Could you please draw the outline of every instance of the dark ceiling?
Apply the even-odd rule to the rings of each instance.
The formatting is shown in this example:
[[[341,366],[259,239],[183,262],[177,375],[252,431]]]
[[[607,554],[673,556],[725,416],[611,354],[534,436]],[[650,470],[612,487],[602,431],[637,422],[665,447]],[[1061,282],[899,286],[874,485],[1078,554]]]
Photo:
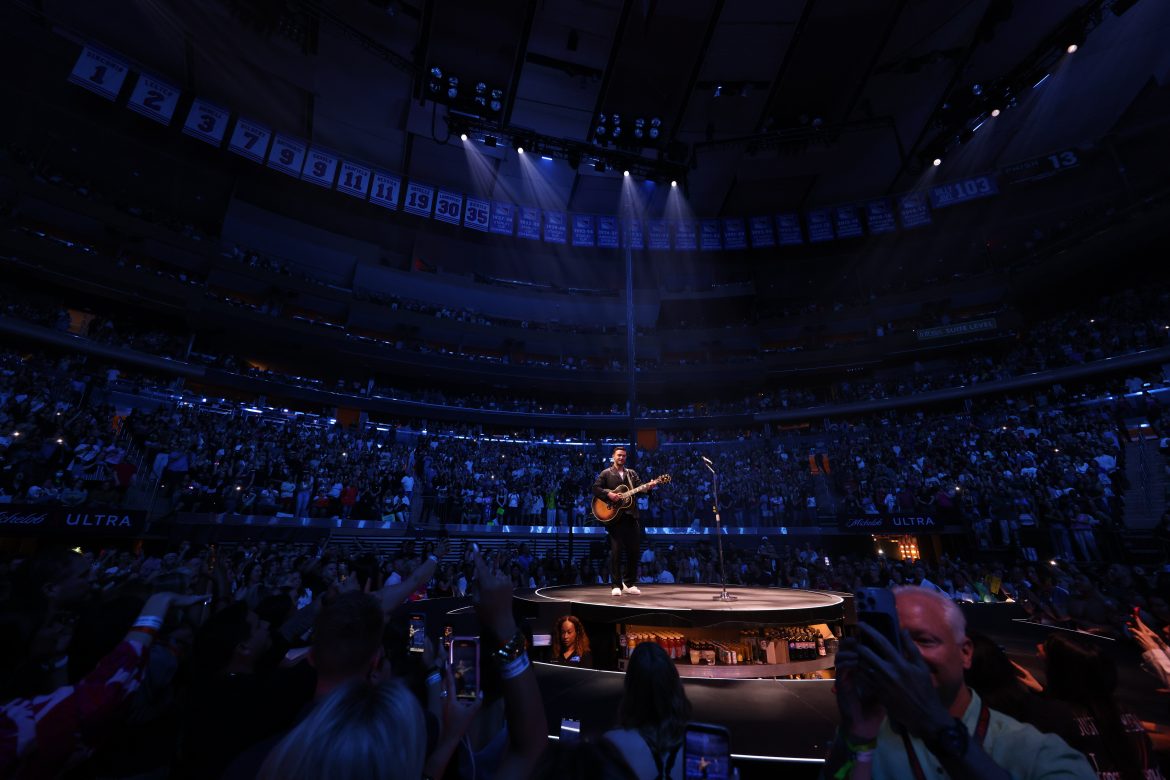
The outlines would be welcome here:
[[[459,138],[448,132],[444,107],[426,100],[425,74],[432,64],[459,75],[466,90],[479,79],[505,90],[501,112],[483,112],[493,131],[591,143],[598,113],[662,118],[664,132],[658,147],[642,153],[650,160],[669,153],[686,164],[688,202],[698,216],[747,214],[838,203],[907,190],[926,178],[942,181],[1098,139],[1110,132],[1145,87],[1170,75],[1170,3],[1155,0],[1127,3],[1068,0],[772,0],[290,0],[43,0],[19,4],[47,30],[76,42],[92,41],[198,95],[339,152],[434,184],[484,195],[531,193],[533,185],[523,166],[536,164],[544,181],[539,195],[573,211],[613,212],[621,192],[621,172],[597,172],[587,159],[574,170],[565,160],[521,164],[508,144],[481,149],[492,169],[489,177],[474,175]],[[1016,106],[982,126],[938,168],[921,165],[993,107],[1006,107],[1010,87]],[[658,188],[647,209],[662,211],[665,188]],[[1020,83],[1051,72],[1040,88]],[[1081,44],[1075,56],[1062,53],[1072,41]]]

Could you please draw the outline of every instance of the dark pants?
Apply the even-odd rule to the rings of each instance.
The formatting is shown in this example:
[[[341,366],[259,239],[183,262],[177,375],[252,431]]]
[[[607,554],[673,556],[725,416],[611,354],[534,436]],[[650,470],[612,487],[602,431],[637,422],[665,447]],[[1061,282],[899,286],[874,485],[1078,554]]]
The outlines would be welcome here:
[[[614,584],[619,584],[618,574],[624,571],[619,582],[629,586],[637,585],[637,567],[640,557],[640,528],[637,518],[624,515],[611,522],[607,529],[609,537],[610,551],[610,573]],[[626,555],[625,567],[623,571],[621,563],[623,549]]]

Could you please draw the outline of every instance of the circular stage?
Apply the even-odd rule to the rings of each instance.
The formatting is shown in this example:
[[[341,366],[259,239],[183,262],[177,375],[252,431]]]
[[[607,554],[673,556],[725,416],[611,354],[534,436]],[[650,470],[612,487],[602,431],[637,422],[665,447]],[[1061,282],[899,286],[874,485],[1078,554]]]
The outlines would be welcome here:
[[[528,607],[546,611],[550,606],[563,605],[564,612],[603,622],[624,621],[635,615],[653,614],[669,618],[669,624],[702,626],[734,621],[791,624],[836,620],[843,616],[845,599],[834,593],[805,590],[743,587],[729,588],[728,593],[736,597],[736,601],[722,601],[714,598],[722,593],[719,586],[688,584],[640,584],[641,596],[611,596],[609,586],[595,585],[556,586],[515,592],[515,599]]]

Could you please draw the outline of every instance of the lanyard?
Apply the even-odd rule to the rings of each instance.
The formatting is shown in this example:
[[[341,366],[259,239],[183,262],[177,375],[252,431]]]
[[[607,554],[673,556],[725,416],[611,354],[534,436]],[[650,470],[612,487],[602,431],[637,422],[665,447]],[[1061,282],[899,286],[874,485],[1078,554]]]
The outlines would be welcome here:
[[[908,733],[903,731],[902,736],[910,766],[916,780],[925,780],[925,774],[919,760]],[[974,736],[976,743],[981,746],[986,735],[989,725],[990,711],[987,705],[983,702],[980,712]]]

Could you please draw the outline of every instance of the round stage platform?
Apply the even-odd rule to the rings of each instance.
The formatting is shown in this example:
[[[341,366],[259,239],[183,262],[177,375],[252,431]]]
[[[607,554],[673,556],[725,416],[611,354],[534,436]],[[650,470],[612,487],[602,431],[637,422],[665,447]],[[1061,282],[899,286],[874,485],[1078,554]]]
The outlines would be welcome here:
[[[567,613],[594,620],[612,622],[628,620],[635,615],[654,614],[670,618],[664,625],[685,625],[702,626],[735,621],[776,624],[791,624],[837,620],[843,616],[845,599],[834,593],[807,590],[743,587],[729,588],[728,593],[736,597],[735,601],[716,600],[722,589],[718,586],[687,584],[640,584],[641,596],[611,596],[609,586],[595,585],[559,586],[517,591],[514,597],[523,606],[544,610],[561,603]]]

